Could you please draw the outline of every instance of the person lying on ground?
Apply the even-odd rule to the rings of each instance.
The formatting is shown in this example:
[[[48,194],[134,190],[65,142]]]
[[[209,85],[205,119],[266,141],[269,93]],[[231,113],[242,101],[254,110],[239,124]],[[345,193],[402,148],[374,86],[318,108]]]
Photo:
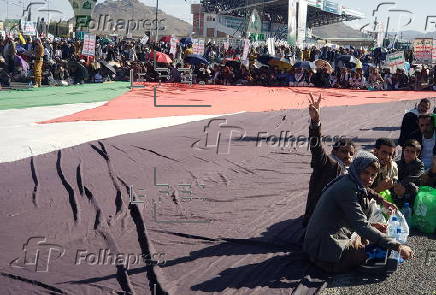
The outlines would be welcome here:
[[[418,141],[414,140],[408,140],[405,144],[403,151],[403,156],[401,160],[397,161],[398,169],[398,183],[394,184],[393,191],[395,192],[392,194],[394,202],[400,207],[403,207],[404,203],[409,203],[413,207],[415,197],[419,189],[418,187],[420,184],[420,179],[424,171],[424,165],[422,161],[418,158],[420,154],[421,150],[421,146]]]
[[[418,129],[419,129],[418,121],[418,117],[429,113],[431,106],[430,100],[424,97],[419,103],[419,104],[405,114],[402,121],[400,135],[398,142],[399,146],[403,146],[411,133]]]
[[[433,155],[436,155],[436,136],[435,134],[436,130],[434,127],[434,118],[430,115],[420,115],[418,118],[418,124],[419,128],[410,134],[407,139],[412,139],[417,140],[421,144],[422,150],[420,158],[424,164],[425,169],[429,169],[432,164],[432,159]]]
[[[393,160],[395,156],[396,145],[393,140],[386,138],[378,138],[375,144],[375,148],[373,152],[378,159],[380,164],[380,170],[375,180],[371,186],[372,189],[379,193],[393,188],[394,184],[398,179],[398,170],[397,163]]]
[[[371,242],[382,248],[399,251],[404,260],[412,257],[412,249],[406,245],[402,245],[394,239],[388,237],[378,229],[385,230],[379,224],[373,226],[369,223],[367,214],[369,205],[368,189],[373,183],[380,167],[379,159],[374,155],[365,151],[359,151],[349,168],[349,174],[338,177],[325,188],[309,222],[305,235],[303,249],[309,256],[311,261],[326,272],[335,273],[341,273],[350,271],[362,264],[367,258],[365,251],[365,245]],[[353,232],[358,233],[358,238],[354,240],[350,239]]]

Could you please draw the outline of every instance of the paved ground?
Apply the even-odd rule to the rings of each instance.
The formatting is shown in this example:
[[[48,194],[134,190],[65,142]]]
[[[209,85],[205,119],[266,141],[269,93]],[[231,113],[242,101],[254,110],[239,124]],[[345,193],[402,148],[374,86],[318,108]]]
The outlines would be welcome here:
[[[373,277],[363,275],[356,272],[352,274],[334,276],[328,283],[328,287],[321,292],[321,295],[346,295],[350,294],[369,295],[430,295],[436,294],[436,259],[429,261],[429,256],[430,251],[436,251],[436,235],[426,236],[415,232],[409,237],[408,244],[414,249],[415,253],[414,259],[410,260],[400,266],[399,270],[387,278]]]

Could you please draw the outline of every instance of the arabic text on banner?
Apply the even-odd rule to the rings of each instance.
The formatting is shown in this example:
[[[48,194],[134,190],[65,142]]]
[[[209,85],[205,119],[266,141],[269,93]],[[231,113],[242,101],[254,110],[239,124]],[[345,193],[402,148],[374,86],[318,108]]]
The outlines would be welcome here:
[[[404,69],[405,60],[404,53],[403,51],[400,51],[387,55],[386,61],[387,59],[387,64],[391,71],[391,73],[395,72],[398,69]]]
[[[192,46],[194,54],[203,55],[204,53],[204,39],[192,39]]]
[[[34,22],[26,21],[23,25],[23,35],[31,36],[35,36],[37,35],[36,24]]]
[[[421,38],[419,39],[415,39],[413,43],[414,54],[415,62],[417,63],[421,63],[425,64],[432,63],[433,41],[433,39],[425,38]]]
[[[84,42],[83,46],[82,55],[87,56],[95,56],[96,37],[96,35],[92,34],[85,34],[84,37]]]
[[[432,62],[435,63],[436,63],[436,39],[434,39],[433,42],[432,57]]]

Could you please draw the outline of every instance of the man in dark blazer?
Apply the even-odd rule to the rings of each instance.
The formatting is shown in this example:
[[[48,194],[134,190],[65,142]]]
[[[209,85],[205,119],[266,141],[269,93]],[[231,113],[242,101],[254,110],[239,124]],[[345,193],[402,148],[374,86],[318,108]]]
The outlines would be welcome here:
[[[430,115],[420,115],[418,119],[418,128],[408,135],[405,141],[413,139],[419,142],[421,146],[421,150],[420,159],[424,164],[425,170],[431,168],[433,155],[436,155],[436,130],[434,126],[434,117]]]
[[[405,114],[402,121],[400,135],[398,142],[399,146],[404,146],[407,139],[410,139],[410,134],[419,128],[418,123],[418,116],[428,114],[431,107],[430,101],[426,98],[420,100],[420,102],[417,107],[416,107]]]

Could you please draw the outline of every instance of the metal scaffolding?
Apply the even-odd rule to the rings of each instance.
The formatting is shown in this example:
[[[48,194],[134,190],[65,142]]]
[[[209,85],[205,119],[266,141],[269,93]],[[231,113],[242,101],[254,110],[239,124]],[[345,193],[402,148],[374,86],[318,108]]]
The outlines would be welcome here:
[[[246,36],[247,26],[252,12],[255,8],[259,14],[263,24],[269,23],[268,28],[269,37],[274,37],[278,39],[287,39],[288,11],[289,0],[204,0],[200,1],[204,12],[220,15],[227,15],[241,18],[244,20],[241,24],[239,28],[234,31],[241,36]],[[327,11],[321,8],[308,5],[307,15],[307,27],[310,28],[351,20],[359,19],[360,17],[348,14],[344,12],[340,14]]]

